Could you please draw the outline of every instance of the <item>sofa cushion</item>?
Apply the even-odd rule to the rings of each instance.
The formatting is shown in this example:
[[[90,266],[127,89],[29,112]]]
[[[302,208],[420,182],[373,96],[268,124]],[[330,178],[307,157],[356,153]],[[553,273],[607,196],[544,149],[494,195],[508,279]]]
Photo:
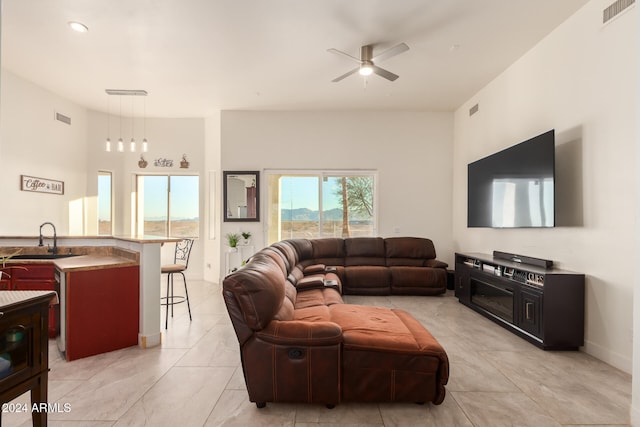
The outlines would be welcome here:
[[[286,281],[280,267],[270,256],[257,256],[252,258],[250,268],[243,268],[226,277],[223,283],[224,294],[227,305],[235,308],[230,313],[233,321],[235,316],[241,316],[243,324],[251,330],[257,331],[266,327],[280,310],[285,298],[285,285]],[[243,338],[245,334],[243,330]]]
[[[294,308],[297,310],[320,305],[328,306],[336,304],[343,304],[343,300],[339,292],[335,289],[331,287],[325,287],[323,288],[319,288],[298,292]]]
[[[345,251],[346,257],[344,266],[362,265],[381,266],[386,265],[385,256],[385,244],[383,238],[375,237],[361,237],[357,238],[351,238],[345,239]]]
[[[352,266],[344,268],[344,277],[343,288],[345,293],[365,295],[372,295],[389,294],[391,281],[389,268],[381,266]]]
[[[291,239],[285,240],[296,250],[298,262],[304,261],[313,257],[313,249],[311,241],[308,239],[299,238],[295,239]]]
[[[391,276],[391,294],[398,294],[423,295],[437,295],[445,292],[447,283],[446,270],[442,268],[416,267],[409,266],[393,266],[389,268]]]
[[[311,240],[313,263],[319,263],[333,266],[344,265],[344,259],[345,255],[344,248],[344,239],[340,238],[324,238]]]
[[[298,262],[298,257],[295,248],[287,241],[282,241],[272,244],[270,247],[279,251],[285,262],[287,268],[287,272],[291,272],[291,270]]]
[[[403,310],[347,304],[330,307],[331,320],[341,326],[343,334],[343,401],[405,401],[441,403],[445,395],[444,385],[448,382],[449,366],[446,352],[433,336],[414,318]]]
[[[301,308],[294,311],[294,320],[311,321],[330,321],[330,315],[329,306],[325,305],[316,305],[311,307]]]
[[[385,253],[387,260],[387,265],[403,265],[424,266],[426,260],[433,259],[436,257],[435,248],[431,239],[408,237],[397,237],[395,238],[385,238]]]

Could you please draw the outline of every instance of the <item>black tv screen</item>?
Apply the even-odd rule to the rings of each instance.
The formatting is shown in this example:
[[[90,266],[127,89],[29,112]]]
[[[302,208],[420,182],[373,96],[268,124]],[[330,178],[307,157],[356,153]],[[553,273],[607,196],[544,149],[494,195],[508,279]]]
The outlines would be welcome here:
[[[554,191],[555,187],[555,134],[553,129],[540,135],[469,164],[468,169],[468,227],[516,228],[535,227],[555,227]]]

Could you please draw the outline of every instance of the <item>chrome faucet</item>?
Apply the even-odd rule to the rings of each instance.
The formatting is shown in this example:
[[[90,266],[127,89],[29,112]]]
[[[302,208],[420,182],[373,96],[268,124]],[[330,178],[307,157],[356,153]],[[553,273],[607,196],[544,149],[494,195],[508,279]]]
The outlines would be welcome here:
[[[50,225],[53,229],[53,248],[48,248],[47,251],[52,253],[55,255],[57,252],[57,238],[56,229],[53,223],[49,222],[44,222],[44,223],[40,225],[39,232],[39,245],[37,246],[43,246],[43,237],[42,230],[43,226],[48,225]]]

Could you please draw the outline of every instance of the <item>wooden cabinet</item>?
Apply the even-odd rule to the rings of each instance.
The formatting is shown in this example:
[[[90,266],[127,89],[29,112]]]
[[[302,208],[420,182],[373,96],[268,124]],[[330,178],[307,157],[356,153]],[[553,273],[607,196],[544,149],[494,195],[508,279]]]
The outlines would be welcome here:
[[[26,392],[31,390],[31,407],[34,426],[47,426],[47,409],[33,411],[34,407],[38,409],[47,404],[48,372],[48,353],[47,320],[51,301],[56,298],[54,292],[5,292],[0,298],[0,403],[4,404]],[[0,425],[2,412],[0,410]]]
[[[138,344],[139,318],[139,266],[134,266],[113,268],[93,269],[66,272],[61,282],[61,299],[63,299],[61,315],[65,316],[61,329],[64,339],[59,341],[60,350],[65,352],[66,360],[72,360],[136,345]]]
[[[575,350],[584,344],[584,334],[585,278],[583,274],[517,262],[485,254],[469,254],[457,253],[455,263],[455,294],[460,302],[543,349],[564,350]]]
[[[51,263],[13,263],[5,267],[10,277],[3,275],[3,280],[0,281],[0,290],[20,290],[24,291],[31,290],[55,291],[55,280],[54,276],[55,268]],[[56,321],[55,308],[51,306],[49,316],[48,334],[49,338],[55,338],[57,326]]]

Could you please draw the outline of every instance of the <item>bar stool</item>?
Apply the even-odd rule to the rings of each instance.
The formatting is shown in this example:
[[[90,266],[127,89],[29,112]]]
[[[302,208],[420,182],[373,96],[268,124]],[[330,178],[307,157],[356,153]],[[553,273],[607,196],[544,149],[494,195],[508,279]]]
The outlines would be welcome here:
[[[168,328],[168,324],[169,306],[171,306],[171,317],[173,317],[173,305],[185,302],[186,300],[190,319],[192,320],[189,301],[186,278],[184,272],[187,268],[191,250],[194,242],[194,239],[186,239],[176,243],[174,258],[174,264],[161,265],[161,274],[167,274],[167,287],[166,296],[161,298],[161,305],[166,306],[165,330]],[[173,276],[177,273],[182,274],[185,290],[185,295],[174,295]]]

